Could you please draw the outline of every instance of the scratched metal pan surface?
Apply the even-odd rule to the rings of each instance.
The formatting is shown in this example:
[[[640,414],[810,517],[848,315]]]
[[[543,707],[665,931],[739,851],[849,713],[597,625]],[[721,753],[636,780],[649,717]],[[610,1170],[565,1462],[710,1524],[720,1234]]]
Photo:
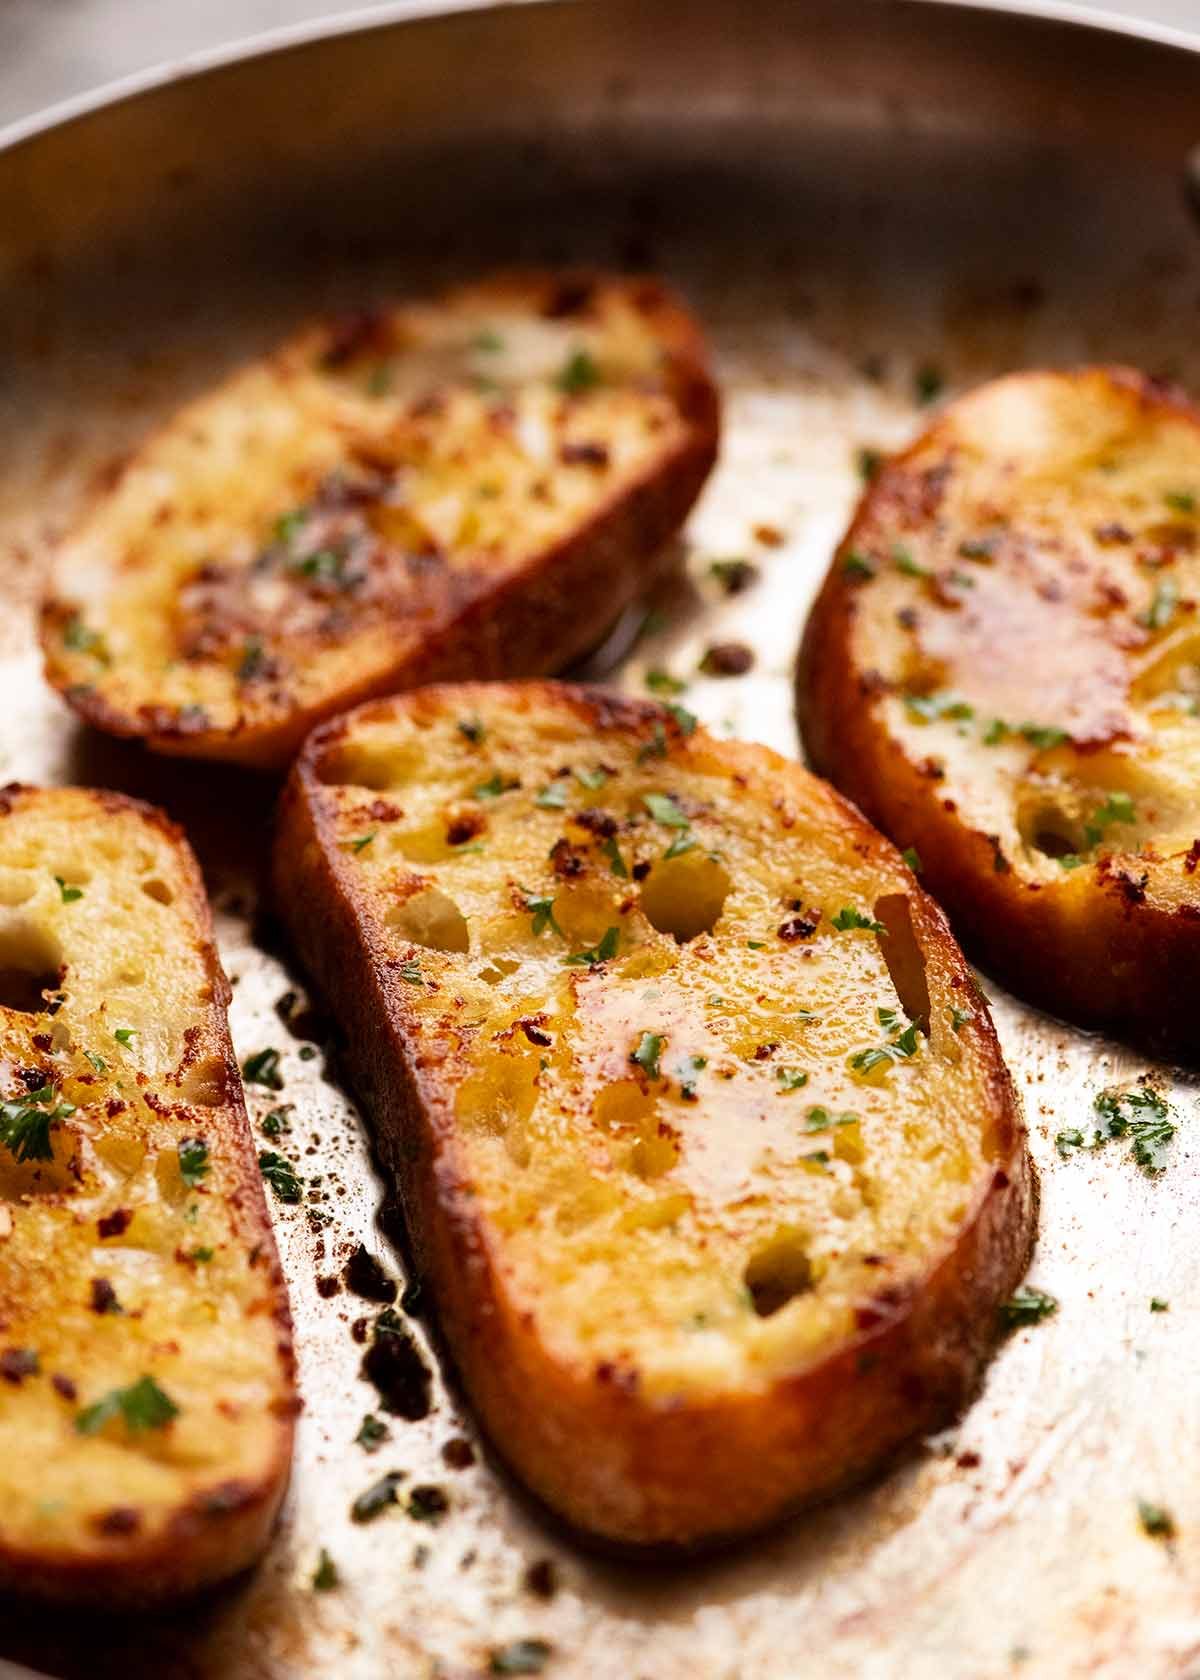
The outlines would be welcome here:
[[[0,156],[0,776],[116,786],[157,800],[186,824],[206,868],[234,993],[232,1027],[240,1055],[280,1048],[285,1091],[249,1090],[252,1115],[292,1104],[286,1146],[308,1183],[304,1204],[274,1209],[297,1320],[304,1410],[286,1518],[260,1570],[202,1604],[125,1624],[0,1606],[0,1657],[54,1675],[127,1680],[403,1680],[536,1666],[557,1680],[691,1680],[1181,1676],[1200,1675],[1200,1240],[1196,1234],[1200,1124],[1192,1079],[1169,1075],[1179,1130],[1167,1173],[1151,1182],[1119,1146],[1061,1161],[1054,1133],[1086,1125],[1095,1093],[1148,1068],[1144,1059],[993,995],[1005,1050],[1024,1097],[1044,1194],[1033,1280],[1060,1300],[1057,1316],[1008,1340],[968,1414],[869,1486],[723,1556],[681,1569],[601,1563],[561,1535],[490,1464],[459,1401],[436,1374],[428,1416],[388,1418],[389,1438],[371,1455],[354,1438],[379,1397],[360,1373],[363,1331],[380,1309],[340,1282],[348,1252],[362,1241],[401,1282],[404,1268],[362,1119],[342,1087],[318,1012],[299,1004],[289,1031],[279,1000],[304,988],[262,913],[259,884],[273,788],[245,774],[162,762],[81,731],[41,681],[31,614],[51,544],[85,491],[171,406],[310,314],[512,262],[547,259],[653,266],[681,286],[710,328],[727,409],[723,455],[647,624],[620,627],[591,666],[635,693],[654,665],[687,680],[686,703],[715,728],[797,751],[788,677],[805,611],[856,493],[856,451],[904,442],[937,379],[948,394],[1011,368],[1119,359],[1200,387],[1200,242],[1184,188],[1186,157],[1200,137],[1200,58],[1174,43],[993,10],[871,0],[550,1],[413,16],[241,58],[27,133]],[[367,1526],[350,1521],[350,1501],[391,1469],[446,1496],[442,1520],[418,1522],[399,1504]],[[701,654],[715,640],[749,643],[756,664],[738,679],[697,676]],[[760,581],[728,598],[709,575],[713,559],[749,558]],[[1139,1522],[1138,1500],[1170,1508],[1177,1536],[1152,1539]],[[322,1547],[342,1584],[313,1590]],[[437,1372],[421,1318],[413,1331]]]

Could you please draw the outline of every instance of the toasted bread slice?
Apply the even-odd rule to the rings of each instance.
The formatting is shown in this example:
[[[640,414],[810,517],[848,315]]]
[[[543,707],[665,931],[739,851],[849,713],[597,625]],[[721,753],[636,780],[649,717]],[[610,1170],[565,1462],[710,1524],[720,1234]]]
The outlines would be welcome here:
[[[971,1390],[995,1334],[995,1309],[1027,1265],[1035,1210],[1023,1128],[987,1010],[941,916],[894,851],[827,787],[765,748],[712,741],[685,713],[553,683],[433,688],[367,706],[318,730],[302,752],[285,791],[276,857],[278,897],[301,951],[347,1028],[359,1081],[405,1195],[416,1253],[432,1284],[446,1340],[493,1442],[545,1502],[580,1528],[619,1545],[692,1546],[744,1531],[867,1472],[904,1439],[947,1418]]]
[[[191,1590],[245,1568],[264,1545],[287,1481],[296,1404],[288,1310],[226,1023],[228,987],[217,957],[200,874],[181,835],[160,813],[113,793],[9,787],[0,793],[0,1589],[113,1604],[144,1602]]]
[[[310,328],[180,412],[132,461],[64,545],[42,621],[47,673],[81,715],[101,728],[165,751],[274,767],[286,762],[315,721],[362,699],[437,678],[538,675],[558,668],[586,650],[663,565],[664,546],[684,520],[716,456],[717,401],[697,326],[657,283],[544,274],[491,280],[438,299]]]
[[[1200,620],[1200,414],[1182,396],[1130,371],[1099,368],[1018,375],[991,383],[954,404],[869,486],[807,626],[799,673],[799,710],[811,760],[900,845],[917,848],[928,884],[982,963],[1015,990],[1056,1013],[1180,1053],[1197,1050],[1193,1000],[1200,981]]]

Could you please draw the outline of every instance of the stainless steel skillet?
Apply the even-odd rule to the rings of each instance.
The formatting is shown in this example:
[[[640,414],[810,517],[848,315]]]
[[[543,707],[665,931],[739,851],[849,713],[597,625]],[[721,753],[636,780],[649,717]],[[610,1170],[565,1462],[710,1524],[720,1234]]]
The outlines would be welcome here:
[[[440,1385],[434,1409],[368,1457],[353,1439],[376,1395],[359,1377],[354,1325],[378,1309],[330,1283],[361,1239],[399,1276],[399,1256],[374,1221],[383,1196],[357,1116],[335,1082],[312,1015],[281,1021],[277,1001],[296,986],[254,905],[269,806],[255,780],[164,764],[78,733],[40,681],[29,625],[49,543],[94,478],[178,400],[312,311],[504,262],[566,258],[656,266],[679,283],[711,325],[727,399],[727,445],[653,629],[613,675],[636,691],[655,665],[690,680],[686,702],[712,723],[795,751],[788,673],[803,614],[856,489],[856,451],[900,442],[920,419],[919,395],[1043,361],[1128,360],[1200,388],[1200,242],[1183,184],[1200,131],[1200,60],[1186,44],[994,10],[878,0],[556,0],[508,7],[404,7],[394,22],[227,61],[15,135],[0,166],[0,776],[118,785],[160,801],[190,826],[218,903],[240,1052],[281,1048],[296,1153],[324,1183],[278,1221],[297,1314],[306,1411],[288,1520],[261,1572],[221,1598],[147,1622],[105,1626],[0,1606],[0,1655],[60,1675],[362,1680],[487,1673],[491,1662],[543,1661],[546,1675],[628,1680],[827,1677],[1184,1676],[1200,1673],[1200,1248],[1195,1237],[1200,1121],[1193,1081],[1176,1080],[1178,1139],[1169,1173],[1152,1184],[1118,1153],[1060,1162],[1053,1134],[1085,1123],[1094,1093],[1147,1064],[996,996],[1005,1048],[1024,1094],[1045,1193],[1035,1280],[1061,1300],[1056,1318],[1011,1340],[963,1424],[863,1491],[717,1561],[669,1571],[598,1564],[550,1530],[482,1460],[452,1468],[443,1449],[472,1428]],[[391,1467],[447,1493],[451,1510],[436,1526],[395,1514],[363,1528],[349,1521],[350,1500]],[[757,663],[738,680],[694,676],[713,640],[747,641]],[[731,556],[751,559],[761,581],[726,599],[708,567]],[[1169,1506],[1179,1533],[1169,1546],[1143,1533],[1138,1500]],[[310,1587],[322,1546],[344,1581],[333,1593]]]

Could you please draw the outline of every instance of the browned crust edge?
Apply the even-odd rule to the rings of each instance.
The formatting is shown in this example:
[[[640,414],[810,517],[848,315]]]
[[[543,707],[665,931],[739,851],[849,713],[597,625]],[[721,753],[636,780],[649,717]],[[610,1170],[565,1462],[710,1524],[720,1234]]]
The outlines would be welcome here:
[[[624,1550],[663,1552],[721,1543],[865,1477],[907,1441],[946,1423],[973,1394],[997,1334],[997,1304],[1009,1295],[1028,1265],[1035,1234],[1037,1190],[1017,1099],[988,1012],[978,1009],[962,1036],[987,1063],[991,1115],[1006,1146],[957,1237],[917,1290],[879,1303],[879,1321],[812,1367],[765,1391],[683,1408],[648,1405],[633,1387],[554,1363],[505,1301],[485,1227],[455,1148],[452,1114],[430,1101],[419,1058],[404,1041],[411,1010],[378,934],[354,909],[351,866],[335,842],[331,809],[316,772],[321,754],[355,727],[353,715],[317,730],[294,766],[282,796],[274,866],[276,894],[303,960],[348,1028],[353,1073],[401,1189],[417,1265],[431,1283],[445,1340],[470,1398],[500,1455],[550,1508],[588,1536]],[[666,711],[601,692],[544,683],[512,685],[539,705],[583,710],[592,728],[648,734]],[[955,979],[973,990],[971,975],[938,908],[918,887],[912,896],[914,931]],[[861,850],[896,863],[891,847],[847,804],[843,810]],[[471,709],[473,689],[466,685],[390,702]]]
[[[58,666],[49,634],[63,610],[51,591],[41,604],[40,633],[47,678],[84,722],[117,737],[138,739],[160,753],[220,760],[268,770],[284,769],[316,723],[375,697],[433,682],[541,676],[558,670],[586,652],[618,614],[671,566],[670,539],[682,527],[717,458],[720,426],[720,397],[711,375],[706,343],[697,322],[669,288],[655,280],[619,279],[594,272],[570,271],[560,275],[536,273],[497,275],[494,284],[501,290],[587,284],[593,289],[617,285],[634,290],[666,348],[674,397],[689,434],[673,449],[662,454],[637,480],[613,491],[588,522],[535,557],[500,587],[478,595],[413,655],[395,663],[386,673],[346,688],[322,702],[295,709],[279,721],[224,731],[175,725],[165,730],[153,706],[131,713],[110,705],[99,690],[72,685]]]
[[[287,1488],[299,1400],[296,1393],[293,1330],[286,1288],[264,1194],[226,1014],[231,991],[214,942],[211,914],[200,870],[182,829],[156,807],[114,791],[73,789],[87,794],[106,812],[131,811],[164,834],[175,848],[187,895],[178,899],[179,913],[188,915],[203,949],[214,996],[208,1012],[205,1052],[223,1058],[230,1101],[211,1111],[210,1129],[229,1143],[229,1159],[237,1165],[237,1184],[231,1195],[243,1241],[258,1254],[256,1264],[267,1269],[279,1356],[292,1401],[278,1412],[272,1460],[256,1480],[216,1480],[181,1504],[164,1530],[148,1536],[113,1535],[104,1558],[18,1548],[7,1543],[0,1528],[0,1594],[115,1609],[135,1608],[189,1595],[242,1572],[259,1558],[269,1539]],[[0,789],[0,820],[18,806],[40,798],[44,790],[14,783]]]
[[[1130,1040],[1156,1054],[1195,1059],[1200,1042],[1192,1002],[1200,988],[1200,907],[1165,911],[1145,902],[1138,883],[1115,869],[1106,872],[1089,896],[1086,916],[1056,888],[1021,882],[999,857],[995,839],[946,809],[937,782],[912,761],[874,716],[875,691],[869,672],[856,669],[851,648],[857,605],[855,584],[842,573],[839,561],[857,543],[873,495],[885,488],[888,471],[903,470],[928,439],[928,430],[884,467],[879,479],[865,490],[807,620],[796,665],[795,694],[797,719],[809,762],[900,847],[915,847],[921,858],[924,884],[947,911],[955,932],[982,967],[1018,995],[1057,1017]],[[1100,366],[1077,369],[1077,374],[1101,374],[1142,403],[1162,407],[1200,427],[1200,411],[1180,390],[1129,368]]]

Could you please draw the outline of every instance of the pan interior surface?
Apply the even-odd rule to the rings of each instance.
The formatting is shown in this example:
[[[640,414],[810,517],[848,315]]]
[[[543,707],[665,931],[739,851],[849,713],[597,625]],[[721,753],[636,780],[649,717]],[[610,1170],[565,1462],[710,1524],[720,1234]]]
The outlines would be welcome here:
[[[258,901],[273,789],[248,773],[171,764],[79,730],[41,681],[32,618],[55,538],[140,437],[179,403],[310,316],[503,266],[550,262],[654,269],[679,286],[709,329],[726,406],[722,459],[681,543],[675,575],[596,654],[589,670],[639,694],[653,670],[687,682],[678,698],[714,728],[796,753],[790,670],[805,615],[874,452],[903,444],[939,398],[1018,367],[1124,361],[1200,392],[1200,239],[1185,187],[1188,152],[1200,138],[1200,61],[1186,51],[1045,20],[926,4],[614,0],[490,8],[415,20],[249,59],[87,114],[0,152],[0,780],[88,782],[150,797],[187,825],[214,895],[240,1059],[277,1047],[284,1088],[246,1087],[252,1117],[304,1176],[304,1201],[272,1208],[295,1306],[304,1410],[286,1519],[263,1566],[249,1581],[200,1605],[120,1626],[4,1608],[0,1654],[62,1676],[282,1680],[332,1673],[342,1680],[533,1671],[598,1680],[722,1680],[729,1676],[1179,1676],[1200,1662],[1200,1417],[1194,1402],[1200,1251],[1189,1236],[1197,1157],[1195,1082],[993,994],[1002,1043],[1024,1101],[1044,1196],[1033,1282],[1059,1300],[1054,1317],[1009,1339],[962,1422],[872,1484],[722,1557],[656,1569],[597,1559],[554,1529],[489,1462],[457,1397],[443,1382],[421,1317],[401,1314],[432,1381],[425,1416],[390,1415],[360,1369],[384,1303],[352,1292],[343,1269],[362,1241],[403,1288],[403,1263],[360,1119],[337,1079],[337,1052]],[[1090,1126],[1095,1096],[1150,1072],[1164,1078],[1178,1130],[1166,1172],[1149,1179],[1117,1145],[1062,1159],[1056,1134]],[[752,647],[754,667],[736,679],[699,673],[706,649],[724,641]],[[372,1524],[352,1521],[350,1502],[394,1470],[397,1497]],[[1138,1502],[1171,1510],[1175,1538],[1147,1535]],[[734,594],[716,561],[747,560],[757,580]],[[368,1412],[388,1431],[374,1452],[355,1442]],[[313,1589],[324,1551],[342,1584]]]

